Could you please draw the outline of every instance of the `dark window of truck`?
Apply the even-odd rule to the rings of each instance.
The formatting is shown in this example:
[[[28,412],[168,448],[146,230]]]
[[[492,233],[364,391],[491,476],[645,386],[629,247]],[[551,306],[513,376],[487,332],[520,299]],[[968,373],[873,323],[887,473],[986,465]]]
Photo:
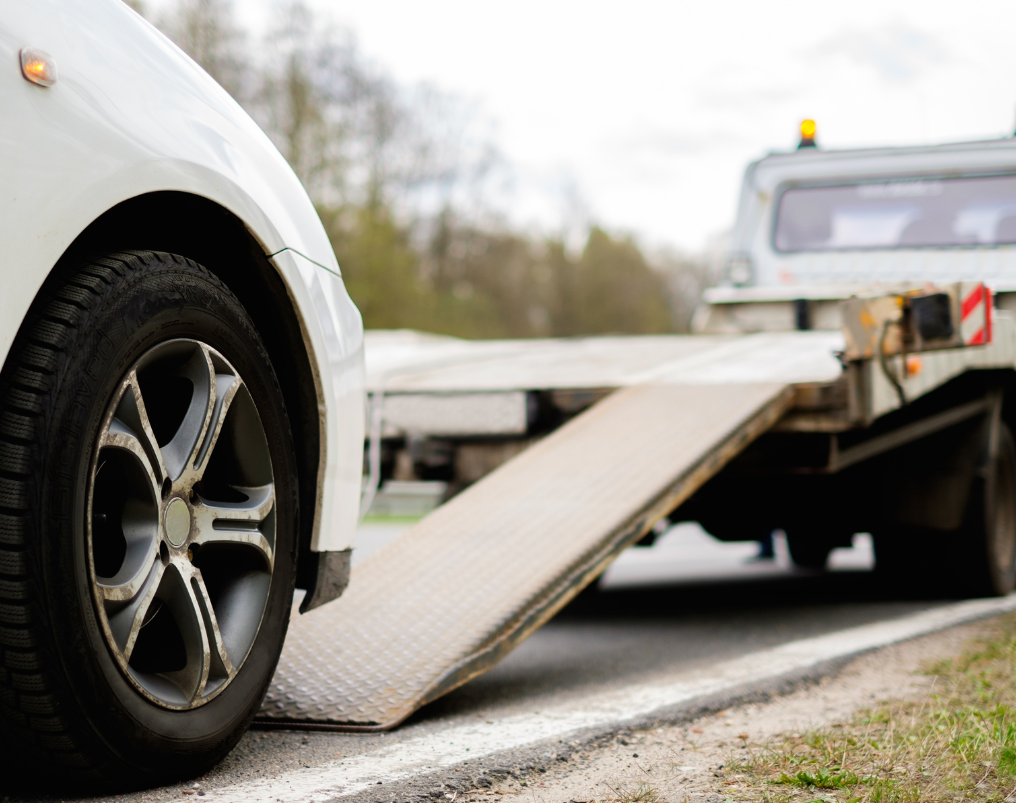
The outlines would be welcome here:
[[[905,179],[834,186],[795,187],[786,190],[780,197],[774,236],[775,249],[784,252],[941,247],[986,246],[1016,243],[1016,175],[959,178]]]

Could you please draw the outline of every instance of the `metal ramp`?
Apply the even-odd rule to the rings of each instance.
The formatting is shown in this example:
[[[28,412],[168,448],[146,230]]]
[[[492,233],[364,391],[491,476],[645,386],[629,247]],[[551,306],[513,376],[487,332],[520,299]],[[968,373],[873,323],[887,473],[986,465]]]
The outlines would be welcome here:
[[[263,724],[357,731],[385,730],[398,724],[422,706],[489,669],[601,573],[620,552],[643,536],[652,525],[695,491],[790,407],[793,394],[789,384],[666,384],[661,382],[620,389],[442,506],[355,569],[348,591],[338,601],[293,619],[281,661],[258,719]]]

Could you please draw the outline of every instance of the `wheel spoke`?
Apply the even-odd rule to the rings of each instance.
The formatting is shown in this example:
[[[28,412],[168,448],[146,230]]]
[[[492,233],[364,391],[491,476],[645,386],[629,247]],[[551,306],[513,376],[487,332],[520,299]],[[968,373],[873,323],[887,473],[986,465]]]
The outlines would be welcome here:
[[[214,373],[215,398],[205,435],[197,446],[189,464],[189,469],[193,474],[194,480],[199,480],[203,477],[209,461],[213,453],[231,405],[239,391],[243,386],[241,381],[235,374],[221,373]]]
[[[167,475],[162,452],[157,442],[139,389],[136,372],[131,371],[124,383],[121,397],[112,418],[100,437],[99,448],[116,448],[129,452],[139,461],[148,477],[156,499],[160,497],[162,484]]]
[[[244,502],[215,502],[198,497],[193,507],[197,533],[192,542],[202,546],[212,544],[226,544],[245,545],[259,550],[270,568],[273,564],[273,546],[261,531],[260,527],[273,511],[275,499],[273,483],[262,486],[233,488],[248,497]]]
[[[129,661],[139,633],[158,595],[164,574],[165,568],[161,561],[156,560],[149,563],[147,570],[142,576],[141,572],[131,583],[115,586],[96,583],[105,604],[109,607],[120,609],[108,615],[109,626],[116,644],[124,656],[124,661]]]
[[[194,391],[189,408],[177,432],[165,449],[172,454],[170,473],[174,480],[182,480],[184,484],[190,486],[202,478],[218,439],[231,404],[242,385],[241,381],[228,365],[212,358],[208,350],[203,347],[184,367],[183,375],[193,382]]]
[[[194,568],[191,580],[191,584],[195,599],[198,604],[210,649],[210,665],[209,680],[227,680],[235,674],[235,669],[222,636],[211,600],[202,575],[199,569]]]
[[[120,571],[111,578],[96,578],[96,584],[104,600],[113,603],[125,603],[134,600],[148,581],[155,565],[158,561],[159,552],[151,547],[153,540],[145,533],[133,538],[128,534],[126,556]]]
[[[212,381],[214,370],[210,357],[203,347],[196,348],[191,358],[180,370],[180,375],[192,382],[193,392],[187,410],[175,433],[162,449],[170,478],[177,482],[185,473],[189,474],[190,466],[204,439],[216,405],[216,383]]]
[[[182,669],[160,673],[163,677],[177,686],[189,704],[200,698],[207,683],[212,662],[208,634],[202,609],[191,580],[196,570],[190,565],[173,560],[167,573],[167,582],[163,583],[164,596],[159,594],[169,608],[181,635],[186,653],[185,665]]]

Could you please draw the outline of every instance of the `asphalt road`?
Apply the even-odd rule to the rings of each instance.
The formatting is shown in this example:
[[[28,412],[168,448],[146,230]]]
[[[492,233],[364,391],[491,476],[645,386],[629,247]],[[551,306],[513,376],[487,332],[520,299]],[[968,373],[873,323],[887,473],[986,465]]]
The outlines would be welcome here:
[[[897,617],[942,603],[887,598],[872,580],[870,542],[859,536],[853,549],[836,551],[828,574],[794,572],[779,541],[775,561],[754,561],[754,544],[719,544],[691,525],[673,529],[652,547],[632,549],[611,568],[596,590],[585,593],[493,670],[425,708],[392,734],[361,735],[255,730],[248,734],[234,753],[208,775],[189,784],[123,796],[124,801],[180,800],[184,791],[221,800],[235,784],[328,764],[344,757],[362,757],[388,750],[398,743],[470,723],[496,723],[521,714],[531,714],[637,683],[676,676],[785,642]],[[363,530],[362,553],[367,553],[397,533],[398,528],[374,525]],[[37,778],[6,791],[4,801],[42,800]]]

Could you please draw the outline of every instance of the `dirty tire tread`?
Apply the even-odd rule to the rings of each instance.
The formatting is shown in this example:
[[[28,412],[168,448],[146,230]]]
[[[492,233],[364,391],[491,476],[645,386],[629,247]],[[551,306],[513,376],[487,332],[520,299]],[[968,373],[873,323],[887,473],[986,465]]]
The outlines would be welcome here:
[[[155,252],[135,252],[118,259],[104,259],[86,266],[41,302],[42,312],[27,326],[7,361],[0,413],[0,509],[0,571],[0,575],[14,575],[23,579],[6,594],[0,584],[0,646],[3,652],[3,665],[10,670],[9,693],[0,698],[0,720],[18,729],[15,739],[43,748],[52,764],[84,778],[98,778],[101,763],[72,736],[72,723],[58,714],[59,684],[43,669],[50,664],[40,648],[45,641],[45,617],[39,609],[43,598],[38,579],[25,552],[16,548],[24,545],[30,517],[19,514],[28,507],[31,452],[38,448],[34,438],[39,420],[44,414],[47,394],[65,358],[64,349],[89,320],[88,309],[132,269],[138,270],[162,260]],[[228,293],[216,277],[188,259],[187,264]],[[39,710],[44,699],[47,708]]]
[[[27,585],[24,581],[15,580],[11,580],[0,578],[0,599],[13,600],[24,600],[28,598],[29,591]]]
[[[9,673],[9,690],[0,700],[0,718],[19,731],[11,742],[22,740],[29,745],[44,747],[54,765],[91,776],[94,765],[70,734],[69,723],[60,717],[55,693],[57,685],[42,669],[48,664],[39,647],[45,640],[43,631],[45,619],[38,610],[42,595],[26,553],[15,548],[25,546],[29,517],[11,513],[26,510],[30,490],[32,454],[37,425],[47,406],[43,397],[53,384],[52,377],[58,371],[68,343],[87,317],[81,313],[99,296],[101,282],[93,275],[88,290],[78,286],[80,278],[58,289],[55,295],[64,301],[44,301],[43,313],[26,326],[5,367],[6,380],[0,405],[0,507],[8,509],[0,513],[0,575],[15,575],[21,582],[0,584],[0,644],[3,648],[3,666],[16,671]]]

